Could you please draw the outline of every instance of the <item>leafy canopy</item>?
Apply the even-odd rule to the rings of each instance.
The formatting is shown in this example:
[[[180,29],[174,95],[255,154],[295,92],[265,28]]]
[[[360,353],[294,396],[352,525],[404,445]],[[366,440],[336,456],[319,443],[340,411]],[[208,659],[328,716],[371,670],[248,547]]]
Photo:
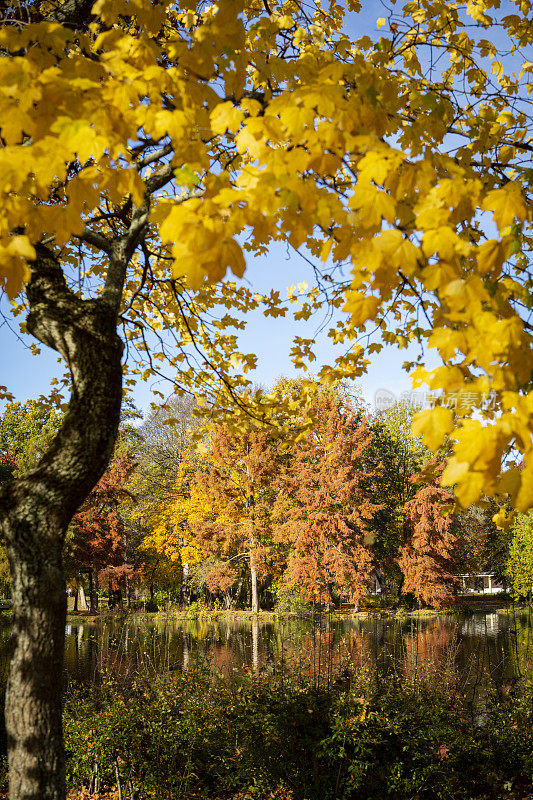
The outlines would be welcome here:
[[[27,21],[17,5],[8,8],[0,34],[0,208],[0,281],[11,299],[21,291],[40,242],[56,250],[68,281],[82,296],[99,296],[126,235],[132,256],[120,313],[126,338],[137,351],[136,371],[144,378],[155,375],[165,357],[179,372],[180,387],[187,389],[217,374],[218,386],[231,386],[231,368],[245,372],[256,364],[254,355],[235,355],[235,336],[228,330],[260,300],[243,286],[220,283],[228,271],[241,278],[247,253],[265,253],[273,240],[306,250],[320,280],[308,290],[296,316],[305,318],[325,301],[345,313],[330,335],[344,346],[344,355],[320,373],[323,382],[361,374],[367,364],[364,348],[372,329],[382,333],[367,349],[377,352],[385,341],[405,346],[413,339],[437,350],[443,365],[430,372],[419,365],[413,375],[453,402],[420,413],[414,429],[434,449],[451,435],[455,449],[442,479],[466,506],[485,493],[508,492],[520,511],[533,500],[532,407],[533,350],[528,315],[532,302],[529,262],[531,247],[531,63],[525,55],[533,40],[530,0],[511,0],[500,10],[498,0],[397,2],[376,36],[349,36],[358,26],[359,3],[317,2],[311,10],[291,0],[220,0],[215,4],[97,0],[88,18],[63,21],[56,0],[49,0]],[[298,337],[292,355],[301,367],[312,357],[312,341]],[[283,313],[277,293],[263,299],[269,314]],[[507,462],[511,453],[522,453],[526,466],[520,470]],[[168,349],[162,330],[174,335],[179,349]],[[352,271],[348,281],[337,267],[345,265]],[[472,418],[483,397],[491,401]],[[222,316],[205,321],[222,306]]]
[[[12,461],[13,467],[20,474],[35,466],[41,456],[48,448],[61,423],[61,415],[54,410],[33,400],[28,400],[23,404],[19,402],[8,403],[0,416],[0,458],[4,457],[6,462]]]
[[[529,596],[533,589],[533,517],[531,513],[518,515],[514,522],[512,530],[512,536],[506,568],[506,573],[511,583],[513,596],[516,598]]]

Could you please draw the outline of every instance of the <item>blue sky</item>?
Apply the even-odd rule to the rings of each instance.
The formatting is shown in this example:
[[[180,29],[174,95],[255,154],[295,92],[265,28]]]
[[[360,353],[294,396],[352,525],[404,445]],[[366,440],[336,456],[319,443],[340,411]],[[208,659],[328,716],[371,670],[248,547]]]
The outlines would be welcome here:
[[[269,387],[279,375],[293,376],[302,373],[294,368],[289,357],[293,335],[313,337],[323,318],[318,317],[305,323],[293,321],[289,318],[266,318],[257,313],[248,317],[247,331],[242,335],[241,348],[244,352],[254,352],[258,358],[257,370],[248,374],[254,382]],[[2,356],[0,367],[0,384],[6,385],[20,402],[47,393],[52,379],[63,373],[55,353],[43,346],[41,355],[33,356],[27,347],[34,339],[26,335],[20,339],[0,318],[0,349]],[[302,259],[293,254],[288,258],[284,248],[276,245],[267,256],[247,259],[246,283],[257,291],[263,292],[273,288],[279,290],[282,298],[286,297],[286,287],[306,280],[312,284],[310,269]],[[373,354],[368,374],[358,383],[366,401],[371,405],[376,391],[383,388],[398,396],[411,388],[410,380],[401,367],[411,351],[387,348],[378,354]],[[330,363],[342,352],[333,346],[323,330],[316,338],[316,373],[324,363]],[[139,383],[132,393],[137,406],[144,411],[148,410],[153,397],[148,383]],[[5,297],[0,303],[0,308],[9,319],[10,313]],[[160,382],[154,387],[165,393],[171,391],[171,386]],[[10,320],[12,328],[17,331],[19,318]]]

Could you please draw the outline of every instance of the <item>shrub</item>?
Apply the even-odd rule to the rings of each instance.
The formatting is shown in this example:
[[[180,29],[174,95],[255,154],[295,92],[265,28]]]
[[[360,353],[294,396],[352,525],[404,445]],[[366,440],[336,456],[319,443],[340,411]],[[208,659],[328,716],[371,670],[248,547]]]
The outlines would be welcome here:
[[[286,586],[285,584],[280,583],[274,586],[272,590],[275,598],[274,610],[278,613],[292,613],[300,615],[305,615],[311,613],[312,607],[310,603],[306,602],[298,591]]]
[[[101,790],[114,787],[117,769],[122,783],[138,798],[194,800],[263,800],[277,798],[296,800],[429,800],[485,800],[511,796],[505,787],[522,785],[530,790],[533,744],[531,701],[526,697],[486,709],[485,725],[479,726],[464,702],[435,692],[394,687],[365,696],[357,687],[327,691],[283,676],[240,676],[229,685],[216,682],[206,671],[184,673],[151,685],[137,679],[126,687],[108,681],[99,686],[71,692],[66,704],[65,717],[69,784],[76,789],[92,786],[97,771]]]

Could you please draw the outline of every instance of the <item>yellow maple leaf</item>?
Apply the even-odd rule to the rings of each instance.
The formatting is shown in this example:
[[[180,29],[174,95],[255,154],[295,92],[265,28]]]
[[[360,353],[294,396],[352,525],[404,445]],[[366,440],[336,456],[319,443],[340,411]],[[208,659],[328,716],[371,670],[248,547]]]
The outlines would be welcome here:
[[[490,239],[484,243],[478,248],[477,255],[478,271],[483,275],[495,270],[499,272],[500,269],[507,256],[508,248],[504,242],[494,239]]]
[[[29,281],[30,277],[30,271],[26,260],[33,260],[36,256],[35,250],[26,235],[18,235],[10,238],[8,246],[0,246],[0,284],[4,288],[9,299],[14,299],[22,289],[23,285]]]
[[[211,113],[211,127],[214,134],[223,134],[228,130],[235,133],[239,128],[244,118],[244,114],[242,110],[234,105],[231,101],[227,101],[216,106]]]
[[[450,409],[438,406],[433,408],[423,410],[415,415],[412,425],[412,432],[415,437],[422,437],[429,448],[435,451],[443,443],[446,436],[452,432],[454,425],[453,411]]]
[[[233,238],[225,240],[221,249],[221,257],[225,267],[229,267],[235,275],[240,278],[243,276],[246,269],[246,264],[242,250],[238,243]]]
[[[517,494],[515,502],[516,509],[520,512],[525,512],[533,503],[533,464],[528,464],[520,475],[520,488]]]
[[[426,255],[430,256],[436,253],[446,261],[451,261],[457,253],[466,256],[470,248],[467,242],[460,238],[451,227],[444,226],[432,230],[426,231],[424,234],[422,247]]]
[[[512,224],[515,218],[523,222],[526,216],[526,205],[522,193],[520,185],[515,183],[510,183],[503,188],[490,191],[484,199],[482,203],[482,208],[493,212],[494,220],[500,230]]]
[[[349,202],[349,206],[360,211],[358,218],[358,224],[365,228],[380,227],[383,218],[388,221],[393,221],[395,214],[395,202],[391,196],[372,185],[357,185],[354,190]]]
[[[362,325],[369,320],[375,319],[380,302],[380,298],[370,295],[366,295],[359,292],[353,292],[348,294],[348,298],[344,306],[343,310],[351,314],[351,318],[354,325],[358,326]]]
[[[484,491],[485,481],[485,477],[482,472],[474,471],[470,471],[465,474],[461,480],[456,486],[454,492],[457,499],[463,508],[467,508],[481,498]]]
[[[459,461],[454,455],[447,460],[446,467],[441,476],[441,484],[444,486],[453,486],[463,479],[470,469],[470,463],[463,461]]]

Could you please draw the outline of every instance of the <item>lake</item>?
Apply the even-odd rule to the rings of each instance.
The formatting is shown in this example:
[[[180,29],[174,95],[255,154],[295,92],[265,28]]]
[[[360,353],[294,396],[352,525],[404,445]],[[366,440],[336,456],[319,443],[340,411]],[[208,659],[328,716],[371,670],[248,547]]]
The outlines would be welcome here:
[[[201,668],[224,680],[242,673],[261,674],[288,671],[323,684],[338,680],[347,675],[371,674],[378,679],[395,676],[405,681],[422,680],[461,683],[464,689],[479,693],[484,689],[512,687],[519,679],[529,680],[533,650],[533,631],[529,615],[515,615],[511,612],[478,613],[465,617],[449,615],[411,617],[401,619],[376,617],[340,619],[323,614],[312,619],[287,617],[260,618],[256,621],[229,617],[180,619],[170,616],[162,620],[134,622],[105,617],[96,624],[68,624],[66,630],[65,671],[69,682],[99,682],[105,674],[124,679],[139,671],[150,679],[175,671]],[[7,667],[8,637],[4,630],[2,641],[4,672]]]
[[[261,617],[253,623],[250,618],[224,617],[167,618],[150,621],[130,621],[106,616],[96,623],[70,623],[66,626],[65,675],[68,682],[99,682],[105,674],[124,679],[138,671],[150,678],[172,672],[198,668],[209,670],[213,675],[226,680],[241,673],[259,674],[287,670],[320,683],[329,683],[348,673],[359,675],[363,672],[384,678],[395,675],[403,680],[430,680],[459,682],[477,692],[490,687],[512,686],[521,679],[528,681],[532,675],[533,639],[532,618],[527,614],[515,615],[510,611],[495,613],[477,613],[467,616],[446,615],[399,618],[368,617],[364,619],[318,615],[313,618],[283,617]],[[0,678],[5,684],[9,655],[9,625],[0,627]]]

